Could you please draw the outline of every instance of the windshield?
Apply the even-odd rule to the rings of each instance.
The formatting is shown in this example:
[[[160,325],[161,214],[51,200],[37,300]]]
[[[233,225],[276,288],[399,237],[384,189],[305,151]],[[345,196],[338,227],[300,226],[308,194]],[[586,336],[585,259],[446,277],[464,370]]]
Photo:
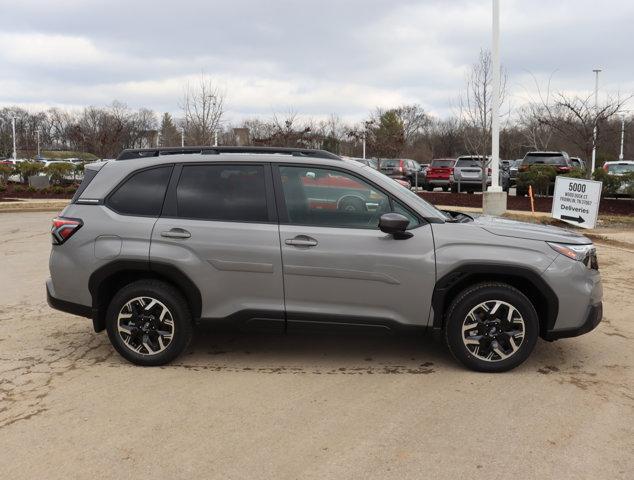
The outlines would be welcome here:
[[[453,167],[455,162],[454,160],[432,160],[431,165],[429,165],[433,168]]]
[[[634,164],[612,164],[608,165],[608,172],[612,174],[623,174],[627,173],[634,172]]]
[[[557,165],[562,164],[566,164],[566,160],[564,156],[551,153],[537,153],[533,154],[527,154],[523,161],[523,163],[527,165],[538,164]]]
[[[428,202],[406,187],[394,181],[389,177],[378,171],[365,166],[363,167],[364,171],[371,180],[374,177],[384,179],[388,178],[398,190],[401,194],[405,196],[410,204],[419,207],[425,211],[428,212],[430,217],[433,216],[445,219],[452,218],[434,206],[434,205]]]

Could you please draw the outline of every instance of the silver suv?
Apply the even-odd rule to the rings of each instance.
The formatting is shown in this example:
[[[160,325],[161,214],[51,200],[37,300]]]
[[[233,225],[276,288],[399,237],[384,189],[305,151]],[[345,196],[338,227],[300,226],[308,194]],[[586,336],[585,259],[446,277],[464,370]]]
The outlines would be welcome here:
[[[482,161],[484,157],[474,156],[460,156],[456,162],[452,173],[450,176],[450,186],[452,193],[465,192],[472,193],[475,191],[482,191],[483,175]],[[504,191],[508,191],[510,186],[510,176],[506,165],[500,163],[499,176],[499,184]],[[486,183],[489,187],[492,181],[491,174],[491,168],[487,167],[487,174]],[[491,159],[487,157],[486,165],[490,166]]]
[[[525,361],[540,336],[548,341],[592,331],[602,318],[602,289],[594,247],[589,239],[566,230],[496,218],[441,211],[374,169],[323,151],[226,147],[190,147],[182,149],[127,150],[116,160],[87,165],[84,180],[71,203],[52,223],[51,277],[46,282],[48,301],[53,308],[91,318],[96,332],[106,329],[114,348],[129,361],[142,365],[159,365],[171,361],[187,347],[197,322],[226,320],[243,327],[291,332],[309,328],[364,328],[382,331],[427,329],[443,337],[455,358],[472,369],[491,372],[508,370]]]

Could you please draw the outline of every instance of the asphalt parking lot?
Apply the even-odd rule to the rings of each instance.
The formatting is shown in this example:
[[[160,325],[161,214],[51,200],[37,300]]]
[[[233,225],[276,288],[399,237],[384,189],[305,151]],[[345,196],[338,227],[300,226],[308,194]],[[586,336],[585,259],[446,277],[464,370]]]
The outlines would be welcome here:
[[[460,478],[632,478],[634,470],[634,275],[634,249],[605,244],[598,247],[605,294],[605,319],[596,331],[578,338],[549,343],[540,341],[529,361],[510,373],[494,375],[472,373],[457,365],[443,346],[429,338],[380,336],[283,336],[225,333],[201,328],[188,353],[168,367],[142,369],[126,363],[112,350],[105,334],[95,334],[89,321],[49,309],[45,302],[44,281],[48,274],[50,213],[3,213],[0,229],[0,462],[3,478],[233,478],[455,479]]]

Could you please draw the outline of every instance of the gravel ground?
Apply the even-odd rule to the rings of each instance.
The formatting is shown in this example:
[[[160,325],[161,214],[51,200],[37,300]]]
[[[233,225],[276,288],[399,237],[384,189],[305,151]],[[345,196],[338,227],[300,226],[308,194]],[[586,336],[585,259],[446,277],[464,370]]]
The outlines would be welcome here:
[[[104,334],[94,334],[89,321],[48,309],[42,284],[48,273],[49,213],[2,214],[0,290],[0,464],[6,479],[128,478],[319,479],[330,478],[363,479],[632,478],[634,470],[634,296],[632,292],[634,248],[606,244],[598,246],[605,291],[605,319],[596,331],[579,338],[549,343],[540,340],[530,360],[514,371],[503,375],[476,374],[458,367],[443,346],[428,339],[401,337],[244,335],[200,330],[188,353],[168,367],[147,369],[131,366],[114,353]]]

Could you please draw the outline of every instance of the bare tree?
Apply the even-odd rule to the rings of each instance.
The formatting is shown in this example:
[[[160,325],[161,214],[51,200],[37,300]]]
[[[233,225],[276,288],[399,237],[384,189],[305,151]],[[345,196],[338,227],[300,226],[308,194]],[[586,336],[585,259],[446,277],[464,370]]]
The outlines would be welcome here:
[[[529,107],[533,113],[532,117],[542,128],[549,129],[572,144],[583,154],[586,161],[591,157],[593,149],[598,147],[618,122],[610,122],[616,115],[623,110],[623,106],[633,96],[622,97],[619,93],[615,96],[609,94],[603,102],[594,107],[594,94],[584,95],[575,95],[559,92],[551,96],[548,88],[544,94],[538,87],[538,100],[530,102]],[[586,174],[589,179],[592,174],[591,168],[586,168]],[[596,139],[593,132],[596,126],[597,132]]]
[[[411,145],[430,127],[432,122],[431,118],[419,104],[412,104],[410,105],[403,105],[395,109],[397,115],[402,123],[403,127],[404,138],[406,145]]]
[[[193,86],[187,83],[185,87],[182,101],[180,106],[183,111],[187,140],[190,144],[205,145],[209,145],[213,144],[214,133],[219,131],[221,121],[224,111],[225,94],[212,80],[202,74],[197,84]]]
[[[476,155],[481,159],[482,177],[482,189],[486,191],[487,181],[486,171],[489,161],[488,156],[491,150],[492,106],[493,99],[492,90],[493,72],[490,52],[486,50],[480,50],[478,62],[473,65],[466,78],[465,89],[459,97],[459,115],[462,126],[462,132],[467,152],[472,155]],[[506,74],[503,69],[500,76],[500,93],[499,98],[500,106],[504,103],[506,92]]]

